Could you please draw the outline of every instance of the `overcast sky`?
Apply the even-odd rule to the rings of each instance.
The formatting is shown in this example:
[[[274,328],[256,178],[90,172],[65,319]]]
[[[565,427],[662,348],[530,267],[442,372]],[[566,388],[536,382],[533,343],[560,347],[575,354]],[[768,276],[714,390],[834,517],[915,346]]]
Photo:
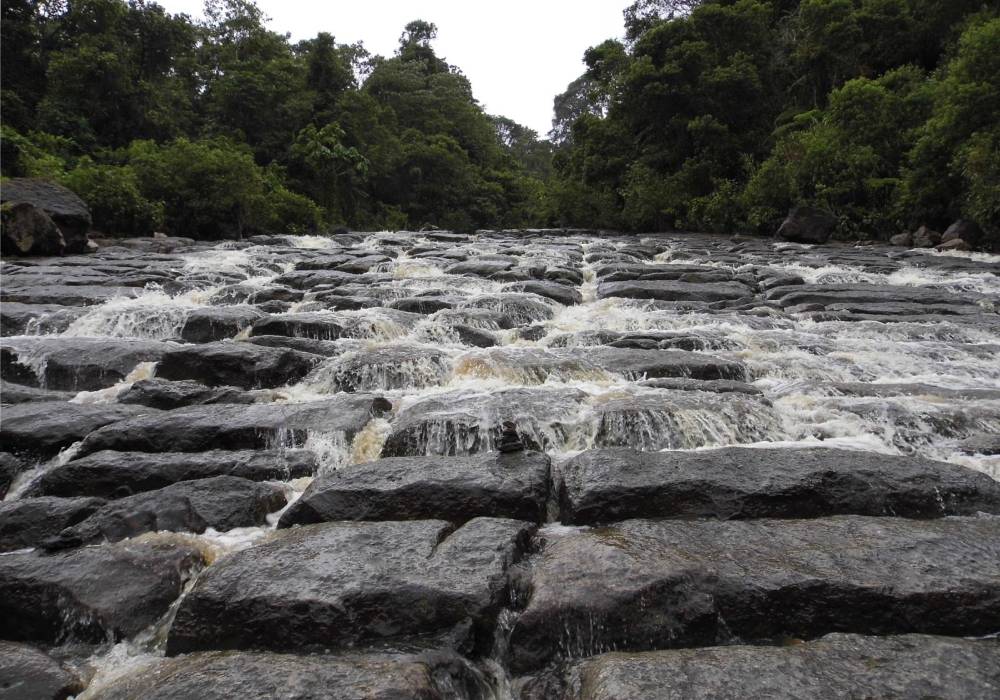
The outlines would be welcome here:
[[[623,34],[622,10],[631,3],[627,0],[511,0],[488,2],[449,0],[258,0],[258,4],[271,19],[269,29],[290,34],[294,40],[310,38],[323,30],[334,35],[339,43],[352,43],[362,39],[370,52],[391,56],[406,22],[420,18],[438,25],[438,38],[434,45],[439,56],[460,67],[472,83],[476,97],[489,113],[504,115],[545,135],[551,127],[552,98],[583,72],[582,56],[587,47]],[[203,0],[155,0],[170,12],[183,12],[200,18]]]

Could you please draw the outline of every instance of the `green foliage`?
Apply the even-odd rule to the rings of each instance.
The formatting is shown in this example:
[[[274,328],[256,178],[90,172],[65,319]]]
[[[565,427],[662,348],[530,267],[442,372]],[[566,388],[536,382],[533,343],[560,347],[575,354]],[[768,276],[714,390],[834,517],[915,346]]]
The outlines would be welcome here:
[[[103,233],[114,234],[150,235],[162,225],[164,220],[164,207],[162,202],[152,202],[142,194],[135,171],[130,166],[98,165],[85,156],[76,167],[61,178],[61,182],[84,200],[91,212],[95,228]]]
[[[162,206],[164,228],[173,234],[211,238],[237,236],[253,230],[304,231],[343,224],[360,227],[531,225],[541,220],[545,201],[542,179],[549,177],[551,152],[535,133],[507,120],[503,129],[517,137],[502,141],[497,124],[475,101],[468,79],[434,53],[435,25],[418,19],[405,27],[395,56],[372,57],[361,44],[339,44],[329,32],[295,44],[267,27],[268,20],[252,0],[207,0],[203,22],[165,12],[159,5],[138,0],[84,0],[35,3],[13,0],[3,3],[3,174],[64,178],[94,202],[101,225],[124,233],[147,234]]]

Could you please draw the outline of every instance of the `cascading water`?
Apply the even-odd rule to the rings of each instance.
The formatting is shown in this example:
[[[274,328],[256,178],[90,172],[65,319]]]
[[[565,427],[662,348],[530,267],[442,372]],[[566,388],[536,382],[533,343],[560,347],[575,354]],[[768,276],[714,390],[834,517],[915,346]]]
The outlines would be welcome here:
[[[171,285],[151,285],[135,296],[120,296],[88,307],[61,331],[45,334],[37,322],[24,335],[3,339],[5,355],[39,377],[45,376],[53,348],[28,343],[48,338],[117,340],[123,343],[176,340],[192,312],[224,305],[256,310],[251,294],[265,292],[276,306],[263,313],[270,322],[310,315],[308,328],[330,328],[286,335],[322,345],[291,345],[313,364],[289,384],[256,391],[247,403],[304,404],[369,392],[389,400],[393,409],[347,431],[311,426],[304,441],[290,429],[273,433],[267,447],[278,451],[300,446],[316,455],[319,477],[386,456],[470,455],[497,449],[505,422],[513,421],[526,446],[548,452],[556,465],[591,447],[624,447],[643,451],[702,450],[731,446],[799,448],[822,445],[895,455],[916,455],[967,466],[1000,480],[1000,456],[969,449],[966,441],[1000,433],[1000,275],[1000,256],[915,254],[895,260],[876,253],[763,244],[721,256],[715,243],[690,244],[683,236],[647,238],[641,251],[633,239],[567,235],[498,235],[483,233],[452,244],[421,235],[385,232],[348,238],[294,237],[259,245],[222,245],[172,256],[164,265],[174,276]],[[913,289],[953,296],[961,314],[943,307],[924,316],[913,308],[867,310],[857,301],[782,306],[766,296],[768,278],[806,289],[824,285],[865,285],[887,290]],[[751,301],[660,300],[607,294],[608,279],[669,280],[694,273],[752,280]],[[125,674],[139,673],[163,654],[162,646],[147,636],[106,648],[84,664],[97,669],[94,684],[83,697],[100,697],[100,689]],[[270,537],[280,513],[272,513],[263,526],[185,536],[211,551],[212,562]],[[100,388],[74,392],[77,405],[114,406],[138,381],[156,379],[156,361],[142,360]],[[379,259],[350,290],[350,297],[371,301],[370,308],[332,310],[346,253]],[[567,630],[567,653],[574,657],[603,650],[600,631]],[[582,302],[568,305],[518,286],[526,281],[559,285],[579,295]],[[505,649],[495,647],[486,666],[505,696],[513,691],[505,674]],[[312,289],[295,289],[284,277],[305,263],[320,276]],[[608,349],[654,353],[652,364],[618,365]],[[251,324],[220,343],[268,348]],[[284,485],[291,506],[311,482],[301,478]],[[398,300],[432,302],[422,313],[397,310]],[[44,462],[32,476],[67,460],[76,452]],[[654,362],[658,351],[681,353],[665,365]],[[851,320],[825,319],[823,313],[861,313]],[[588,638],[596,645],[582,651],[568,648]],[[18,499],[26,484],[19,481],[6,500]],[[508,629],[515,612],[504,609],[501,628]],[[722,371],[730,365],[742,368],[738,379]],[[463,257],[472,266],[448,270]],[[701,359],[729,364],[704,367]]]

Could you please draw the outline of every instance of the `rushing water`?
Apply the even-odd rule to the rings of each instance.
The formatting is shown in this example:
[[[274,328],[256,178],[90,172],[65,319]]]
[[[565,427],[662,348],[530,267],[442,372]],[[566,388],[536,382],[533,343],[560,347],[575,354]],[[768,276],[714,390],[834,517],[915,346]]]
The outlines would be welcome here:
[[[304,445],[316,452],[325,472],[378,458],[388,440],[406,439],[412,453],[456,454],[493,448],[496,436],[488,431],[513,418],[524,437],[559,460],[591,447],[616,446],[648,450],[712,448],[727,445],[795,447],[818,444],[890,454],[914,454],[964,465],[1000,479],[1000,456],[967,453],[959,444],[965,437],[1000,433],[1000,325],[981,325],[942,315],[894,323],[866,320],[824,321],[771,308],[712,310],[628,299],[599,299],[596,272],[602,259],[634,246],[634,239],[573,237],[533,240],[517,246],[520,266],[564,267],[579,274],[582,303],[567,306],[520,289],[516,282],[445,273],[457,253],[482,258],[509,253],[510,243],[488,237],[455,246],[411,235],[384,232],[367,235],[357,247],[389,257],[364,275],[364,285],[386,303],[406,298],[448,299],[448,307],[422,317],[379,309],[321,311],[345,329],[332,343],[340,350],[293,386],[261,392],[259,400],[303,403],[346,391],[376,392],[393,401],[393,416],[374,419],[351,442],[334,433],[315,432]],[[327,254],[341,247],[327,237],[288,238],[283,245],[226,245],[173,256],[174,285],[157,285],[95,305],[52,336],[176,340],[191,312],[214,305],[247,306],[254,292],[268,289],[310,255]],[[960,295],[976,295],[985,313],[995,313],[1000,295],[1000,256],[953,256],[980,266],[968,269],[927,263],[953,259],[924,253],[895,260],[877,253],[832,255],[804,246],[765,245],[736,260],[718,260],[711,249],[672,237],[652,240],[662,251],[651,257],[628,256],[629,265],[702,265],[740,272],[763,267],[810,284],[856,284],[937,289]],[[752,390],[730,393],[662,388],[588,360],[587,350],[603,344],[607,333],[653,334],[697,352],[743,364]],[[162,652],[163,632],[158,629],[100,652],[87,663],[97,675],[84,697],[100,697],[100,687],[124,673],[136,673]],[[266,538],[278,517],[273,513],[266,527],[190,536],[216,558]],[[155,375],[155,364],[141,363],[117,385],[76,395],[78,403],[112,402],[135,381]],[[309,291],[275,316],[323,307],[315,291]],[[467,328],[490,334],[500,345],[480,349],[462,341]],[[36,368],[44,365],[45,356],[25,350],[19,360]],[[291,501],[305,490],[308,479],[285,485]],[[401,438],[393,431],[411,421],[415,428]],[[513,327],[500,327],[498,316],[513,320]]]

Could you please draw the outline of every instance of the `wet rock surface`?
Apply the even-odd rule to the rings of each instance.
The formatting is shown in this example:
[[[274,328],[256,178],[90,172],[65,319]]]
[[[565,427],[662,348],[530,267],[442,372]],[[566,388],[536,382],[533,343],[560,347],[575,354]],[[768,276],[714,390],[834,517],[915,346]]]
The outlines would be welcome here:
[[[119,543],[93,548],[81,548],[62,553],[44,554],[37,551],[8,554],[0,558],[0,615],[5,620],[3,636],[12,641],[31,641],[51,644],[71,640],[90,642],[115,641],[134,635],[159,619],[179,596],[185,583],[204,561],[201,552],[189,545],[148,541]]]
[[[997,632],[997,481],[1000,476],[1000,257],[960,250],[974,231],[946,232],[938,249],[822,244],[824,221],[798,211],[780,240],[673,234],[627,236],[587,230],[341,233],[327,237],[261,236],[218,244],[175,238],[110,240],[88,255],[3,258],[0,270],[0,531],[5,534],[0,564],[0,639],[31,640],[88,684],[85,697],[318,697],[657,697],[653,687],[696,697],[719,682],[739,697],[849,694],[866,682],[882,696],[941,695],[946,665],[963,670],[954,692],[975,698],[988,678],[964,636]],[[872,635],[788,646],[783,644],[839,631]],[[908,632],[950,635],[930,639],[893,636]]]
[[[608,653],[580,663],[569,671],[563,688],[535,686],[529,697],[583,700],[629,700],[673,698],[736,700],[748,697],[787,699],[810,697],[874,697],[890,699],[928,698],[984,700],[994,697],[1000,684],[1000,645],[991,640],[978,641],[920,635],[874,637],[834,633],[816,641],[784,647],[745,646],[634,654]]]
[[[529,671],[561,657],[586,656],[610,650],[632,650],[711,645],[738,641],[775,642],[787,637],[810,638],[837,631],[876,634],[923,632],[969,636],[986,634],[1000,626],[1000,521],[994,518],[949,518],[929,521],[851,516],[839,516],[812,520],[700,522],[630,520],[601,528],[551,533],[531,568],[528,603],[513,627],[510,642],[514,670]]]
[[[0,700],[20,700],[24,699],[53,700],[61,700],[76,695],[86,686],[77,675],[37,648],[24,644],[0,641]]]
[[[415,520],[436,516],[454,522],[464,522],[480,516],[512,518],[538,522],[544,519],[549,488],[549,458],[541,453],[513,452],[460,457],[408,457],[384,459],[359,465],[317,478],[295,504],[282,516],[279,527],[339,520]]]
[[[227,700],[234,697],[249,700],[269,700],[279,697],[286,700],[309,700],[313,698],[418,698],[422,700],[444,700],[455,697],[472,698],[484,697],[483,683],[466,661],[455,653],[322,655],[297,655],[253,652],[206,652],[160,661],[141,677],[123,679],[107,687],[101,695],[109,700],[179,700],[196,697],[206,700]]]
[[[204,649],[332,649],[380,640],[400,642],[439,635],[448,637],[448,643],[467,650],[488,645],[491,624],[507,597],[505,569],[520,557],[532,526],[522,521],[482,518],[468,522],[456,530],[445,521],[356,523],[344,522],[313,525],[281,532],[258,547],[231,556],[207,570],[181,604],[170,633],[166,652],[170,655]]]
[[[1000,512],[1000,482],[967,468],[923,459],[826,449],[727,449],[693,452],[638,452],[631,450],[590,450],[561,465],[558,483],[561,521],[566,524],[608,523],[631,518],[715,518],[719,520],[784,517],[795,518],[848,514],[921,518]]]

